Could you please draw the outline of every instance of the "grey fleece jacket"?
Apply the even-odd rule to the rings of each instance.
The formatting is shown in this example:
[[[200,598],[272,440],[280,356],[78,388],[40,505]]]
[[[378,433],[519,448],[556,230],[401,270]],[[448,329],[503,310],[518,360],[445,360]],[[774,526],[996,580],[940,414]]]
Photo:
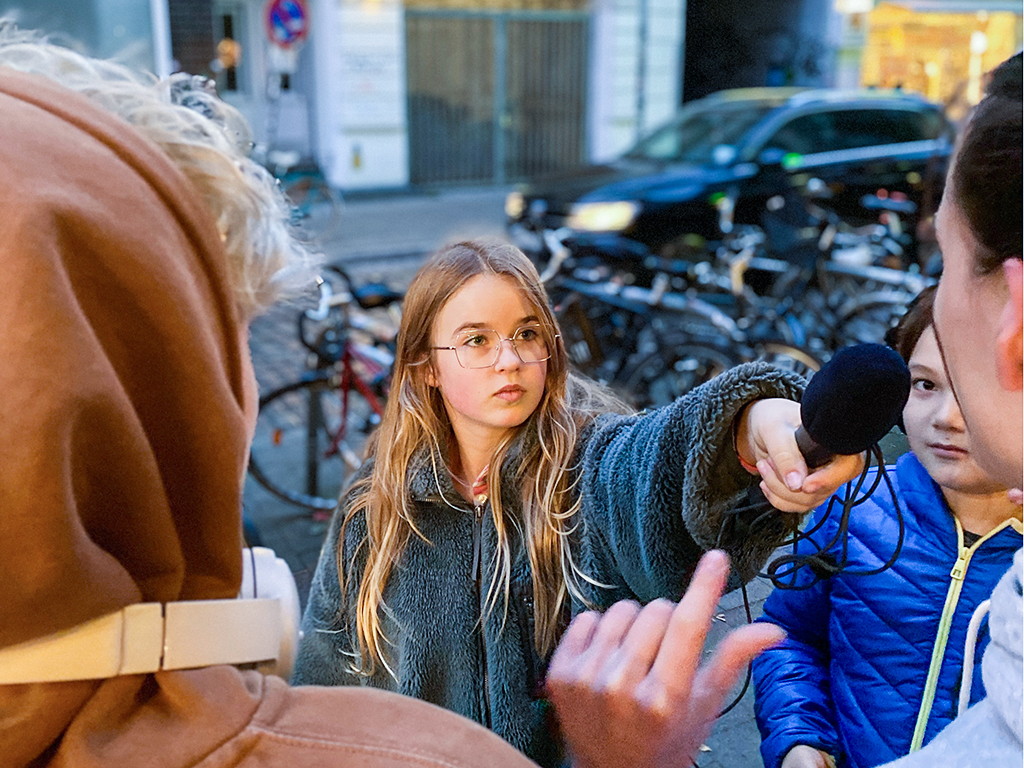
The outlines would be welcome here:
[[[395,678],[382,668],[369,678],[351,674],[355,625],[354,605],[366,557],[359,545],[365,534],[365,520],[354,517],[342,544],[345,563],[355,555],[354,577],[342,597],[336,569],[344,502],[332,520],[311,587],[302,625],[304,633],[293,678],[295,684],[368,685],[420,698],[462,714],[490,728],[541,765],[557,765],[562,753],[541,691],[547,660],[539,657],[533,643],[534,620],[531,570],[523,541],[513,537],[511,593],[507,610],[484,611],[497,542],[489,501],[478,512],[456,492],[442,464],[422,455],[408,470],[417,523],[429,543],[413,536],[385,587],[384,623]],[[798,377],[763,364],[747,364],[727,372],[662,409],[636,416],[602,415],[581,436],[575,464],[582,501],[572,554],[580,570],[602,587],[584,583],[589,601],[602,609],[625,597],[645,603],[659,597],[679,600],[703,551],[716,546],[724,512],[741,501],[753,481],[736,460],[731,438],[732,421],[743,406],[755,399],[773,397],[799,398],[803,381]],[[777,515],[750,532],[734,525],[722,541],[740,577],[750,579],[780,542],[784,529]],[[502,501],[507,515],[515,519],[521,508],[514,455],[502,467]]]

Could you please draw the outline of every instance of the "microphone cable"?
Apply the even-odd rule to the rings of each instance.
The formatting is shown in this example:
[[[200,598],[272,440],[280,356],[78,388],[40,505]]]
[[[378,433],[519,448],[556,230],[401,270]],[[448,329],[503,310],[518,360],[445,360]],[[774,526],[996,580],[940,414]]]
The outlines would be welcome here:
[[[793,548],[792,554],[783,555],[770,562],[766,573],[760,574],[770,580],[776,589],[807,589],[825,579],[841,573],[848,576],[867,576],[876,575],[892,567],[902,550],[905,536],[905,524],[899,500],[883,459],[880,448],[876,444],[870,452],[877,462],[878,471],[870,488],[859,496],[872,462],[867,461],[860,477],[853,489],[847,482],[845,498],[841,499],[836,493],[830,499],[824,513],[814,526],[802,532],[795,532],[790,542]],[[854,508],[869,500],[884,479],[893,503],[898,529],[897,541],[892,555],[879,567],[865,570],[854,570],[849,567],[848,541],[850,517]],[[811,537],[829,520],[838,502],[841,508],[836,531],[829,541],[819,546]],[[815,577],[809,583],[797,584],[798,569],[807,566]],[[811,541],[814,551],[801,554],[797,552],[797,543],[804,540]],[[831,552],[838,545],[840,554],[837,559]]]
[[[794,528],[791,539],[784,543],[792,546],[792,553],[780,556],[770,562],[766,571],[757,575],[769,580],[775,589],[808,589],[823,580],[841,573],[851,576],[868,576],[882,573],[893,565],[901,552],[905,535],[905,522],[893,483],[888,473],[880,447],[876,443],[868,451],[868,458],[857,481],[846,483],[843,499],[836,493],[832,495],[820,519],[811,527],[803,531]],[[871,498],[884,479],[893,502],[898,526],[898,538],[892,556],[879,567],[867,570],[854,571],[849,568],[848,547],[849,523],[852,510]],[[748,532],[778,514],[785,514],[774,508],[766,498],[725,511],[715,548],[721,548],[727,534],[734,531],[739,515],[752,512],[761,512],[747,525]],[[836,532],[829,541],[820,546],[811,538],[830,518],[837,503],[842,505]],[[752,676],[752,664],[748,664],[744,685],[731,703],[721,710],[717,717],[722,717],[736,707],[748,690]],[[748,625],[753,623],[752,611],[745,582],[740,587]],[[795,582],[802,567],[808,567],[813,575],[812,580],[802,584]],[[874,479],[865,493],[861,492],[872,466],[878,467]],[[798,543],[804,540],[812,542],[813,552],[798,553]],[[829,552],[839,544],[841,554],[838,559]],[[749,495],[763,495],[757,486],[753,486]]]
[[[846,484],[843,498],[838,492],[830,498],[823,514],[813,526],[803,531],[795,529],[784,545],[792,545],[793,554],[782,555],[770,562],[766,571],[756,574],[769,580],[776,589],[807,589],[824,579],[842,572],[851,576],[869,576],[883,572],[893,565],[901,552],[905,535],[905,525],[901,507],[880,448],[876,445],[867,450],[869,457],[858,479]],[[884,480],[894,506],[898,528],[898,537],[893,553],[884,564],[874,569],[855,571],[849,569],[848,542],[850,516],[854,508],[868,501]],[[765,499],[725,511],[716,546],[721,549],[726,536],[734,530],[739,515],[751,512],[762,512],[747,525],[748,532],[780,513]],[[837,505],[841,507],[836,533],[826,542],[820,545],[812,538],[831,518]],[[814,575],[814,580],[803,584],[796,584],[796,574],[804,566],[809,567]],[[804,540],[812,542],[813,552],[798,553],[797,544]],[[873,481],[867,491],[862,491],[872,467],[878,467]],[[830,553],[838,545],[840,553],[838,558]]]

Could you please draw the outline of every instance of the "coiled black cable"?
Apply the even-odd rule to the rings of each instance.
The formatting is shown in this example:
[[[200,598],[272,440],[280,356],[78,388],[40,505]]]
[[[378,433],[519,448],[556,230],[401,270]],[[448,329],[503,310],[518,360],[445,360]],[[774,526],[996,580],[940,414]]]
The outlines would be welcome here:
[[[780,556],[770,562],[766,571],[757,575],[769,580],[776,589],[806,589],[841,572],[850,576],[867,576],[879,574],[892,566],[902,550],[905,533],[904,519],[894,486],[886,468],[882,451],[876,443],[868,452],[869,457],[860,475],[855,482],[847,483],[841,499],[838,491],[830,498],[824,513],[811,527],[803,531],[794,528],[792,536],[786,543],[792,546],[792,553]],[[892,556],[881,566],[873,569],[857,571],[849,569],[848,548],[849,521],[853,509],[870,499],[884,479],[889,490],[896,514],[899,534]],[[740,515],[753,512],[761,512],[747,527],[747,532],[780,513],[765,499],[731,509],[724,514],[716,545],[720,549],[728,533],[734,532]],[[836,532],[829,541],[818,547],[811,537],[829,520],[837,503],[842,506]],[[752,665],[748,664],[746,678],[741,690],[730,704],[720,711],[718,717],[722,717],[736,706],[748,690],[752,676]],[[741,584],[741,589],[748,624],[753,623],[752,614],[746,584]],[[804,583],[797,584],[797,575],[806,565],[814,577]],[[798,553],[798,543],[805,540],[814,542],[814,551]],[[865,493],[861,492],[872,466],[878,467],[872,483]],[[840,552],[839,558],[830,553],[838,545]],[[755,485],[751,492],[761,493]]]

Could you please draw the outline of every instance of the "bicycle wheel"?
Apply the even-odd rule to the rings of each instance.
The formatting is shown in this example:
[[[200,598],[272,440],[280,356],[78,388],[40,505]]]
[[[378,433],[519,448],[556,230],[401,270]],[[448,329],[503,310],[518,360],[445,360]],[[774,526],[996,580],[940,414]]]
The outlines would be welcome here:
[[[884,343],[885,334],[902,316],[916,295],[906,291],[891,290],[874,292],[852,299],[843,305],[838,311],[839,320],[837,324],[834,344],[838,348],[852,344],[865,343]]]
[[[730,349],[708,343],[687,339],[678,341],[664,340],[658,350],[643,356],[631,366],[631,371],[624,381],[623,387],[639,408],[659,407],[667,404],[740,362]]]
[[[280,499],[314,510],[333,510],[348,479],[361,466],[367,437],[379,422],[383,407],[383,398],[375,395],[376,403],[372,403],[354,388],[342,391],[333,377],[324,377],[284,386],[262,398],[249,463],[249,472],[262,486]]]
[[[558,320],[563,343],[570,363],[577,372],[594,378],[597,369],[604,361],[601,342],[596,333],[592,321],[594,316],[593,309],[584,306],[582,298],[578,295],[570,293],[562,297],[552,298],[553,310]]]
[[[339,196],[320,174],[304,172],[294,172],[282,178],[282,189],[293,205],[292,222],[298,238],[304,242],[320,244],[329,239],[336,231],[340,223],[342,202]]]
[[[762,341],[757,346],[756,360],[764,362],[795,372],[808,379],[821,368],[822,362],[818,356],[806,350],[782,341]]]

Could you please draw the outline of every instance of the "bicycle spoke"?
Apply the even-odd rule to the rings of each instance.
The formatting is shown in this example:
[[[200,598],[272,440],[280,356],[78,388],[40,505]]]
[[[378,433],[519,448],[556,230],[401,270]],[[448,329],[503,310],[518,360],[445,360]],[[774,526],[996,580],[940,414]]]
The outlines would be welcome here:
[[[366,438],[379,421],[379,416],[360,392],[352,388],[343,393],[324,378],[283,388],[263,399],[252,446],[250,470],[254,478],[274,495],[298,505],[319,510],[333,509],[348,480],[361,465]]]
[[[726,348],[686,340],[677,342],[665,341],[659,350],[643,357],[630,367],[632,372],[625,381],[625,389],[631,393],[634,400],[640,407],[659,407],[665,405],[740,362]]]

